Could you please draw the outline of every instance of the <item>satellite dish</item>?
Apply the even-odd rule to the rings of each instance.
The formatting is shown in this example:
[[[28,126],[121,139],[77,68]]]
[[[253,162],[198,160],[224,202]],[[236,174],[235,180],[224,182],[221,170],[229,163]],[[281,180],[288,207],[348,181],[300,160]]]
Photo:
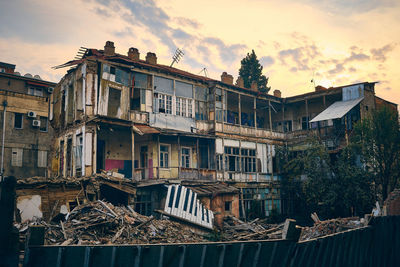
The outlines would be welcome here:
[[[34,75],[34,78],[37,79],[41,80],[41,77],[38,75]]]
[[[24,76],[24,77],[33,78],[33,77],[30,73],[26,73]]]
[[[14,72],[14,75],[16,75],[20,76],[21,75],[20,72]]]

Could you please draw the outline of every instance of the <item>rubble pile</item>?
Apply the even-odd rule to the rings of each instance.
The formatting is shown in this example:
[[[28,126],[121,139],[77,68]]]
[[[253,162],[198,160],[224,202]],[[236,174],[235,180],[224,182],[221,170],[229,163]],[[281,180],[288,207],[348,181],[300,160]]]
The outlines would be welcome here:
[[[316,223],[311,227],[303,227],[299,241],[304,241],[324,236],[345,231],[348,230],[362,227],[364,226],[361,221],[359,217],[350,217],[348,218],[340,218],[322,221]]]
[[[70,245],[74,244],[85,245],[110,244],[179,243],[203,242],[207,241],[204,236],[194,232],[188,228],[185,228],[177,222],[166,220],[157,220],[151,216],[149,217],[138,214],[131,207],[118,207],[100,200],[78,206],[68,214],[64,222],[60,221],[59,224],[49,224],[43,221],[32,222],[33,225],[42,225],[46,227],[45,244],[54,245]],[[27,225],[19,225],[20,233],[27,229]]]
[[[263,220],[258,219],[248,222],[244,222],[232,216],[225,216],[224,219],[224,224],[222,233],[221,237],[221,241],[233,241],[254,240],[277,239],[282,239],[282,234],[283,224],[267,224],[263,222]]]

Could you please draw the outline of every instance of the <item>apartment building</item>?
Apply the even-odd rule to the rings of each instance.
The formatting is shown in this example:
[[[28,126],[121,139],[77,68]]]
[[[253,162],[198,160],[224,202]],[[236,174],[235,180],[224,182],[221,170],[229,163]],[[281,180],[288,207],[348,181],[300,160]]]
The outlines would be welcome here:
[[[19,72],[15,72],[15,65],[7,63],[0,62],[0,136],[1,140],[4,144],[1,161],[2,176],[14,176],[18,178],[23,178],[35,176],[48,176],[48,159],[50,149],[52,142],[53,131],[49,124],[50,98],[56,84],[51,82],[42,80],[39,75],[32,75],[28,73],[22,76]]]
[[[333,153],[345,144],[348,131],[356,121],[365,116],[381,101],[375,96],[374,83],[364,83],[332,88],[317,86],[315,92],[287,98],[283,98],[280,91],[275,90],[272,95],[258,91],[256,85],[245,89],[240,78],[234,83],[232,76],[224,72],[219,81],[157,63],[157,56],[152,52],[147,53],[145,59],[141,59],[138,49],[130,48],[126,55],[116,53],[113,42],[107,41],[103,49],[86,49],[80,59],[70,61],[55,68],[72,67],[55,88],[54,95],[52,124],[56,131],[52,168],[53,174],[65,177],[91,176],[104,170],[117,172],[136,181],[156,179],[211,181],[223,181],[238,188],[240,193],[239,208],[241,217],[268,215],[274,209],[281,211],[279,167],[275,155],[277,146],[288,145],[297,150],[304,148],[304,142],[309,134],[318,134]],[[386,100],[385,104],[396,106]]]

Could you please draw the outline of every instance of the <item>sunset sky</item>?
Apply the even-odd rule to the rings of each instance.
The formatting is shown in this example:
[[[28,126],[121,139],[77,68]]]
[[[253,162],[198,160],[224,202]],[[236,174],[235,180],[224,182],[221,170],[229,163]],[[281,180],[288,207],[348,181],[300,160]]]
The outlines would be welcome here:
[[[80,46],[103,49],[106,40],[114,41],[117,53],[126,54],[129,47],[139,48],[142,60],[149,51],[157,53],[158,63],[170,65],[175,48],[182,48],[185,55],[175,67],[197,74],[205,67],[210,77],[219,79],[224,70],[237,77],[241,59],[253,48],[264,68],[263,72],[269,79],[269,84],[272,88],[281,90],[284,97],[312,91],[314,86],[310,81],[314,78],[316,85],[337,86],[366,81],[380,81],[375,90],[377,95],[400,105],[400,0],[286,0],[272,1],[250,0],[212,0],[193,1],[185,0],[102,0],[34,1],[6,0],[0,2],[0,61],[16,64],[16,70],[22,73],[39,74],[43,79],[58,82],[67,69],[54,70],[50,68],[74,58]]]

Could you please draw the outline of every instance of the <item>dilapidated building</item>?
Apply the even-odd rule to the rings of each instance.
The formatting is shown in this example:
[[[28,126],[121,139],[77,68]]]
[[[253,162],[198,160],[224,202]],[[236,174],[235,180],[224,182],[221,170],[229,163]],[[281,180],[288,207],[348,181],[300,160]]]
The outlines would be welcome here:
[[[53,132],[49,122],[49,116],[51,105],[51,95],[56,84],[54,83],[42,80],[39,75],[32,75],[28,73],[22,76],[17,72],[15,72],[15,65],[0,62],[0,138],[4,138],[4,155],[2,155],[1,162],[3,169],[1,173],[5,176],[12,175],[19,178],[23,178],[35,176],[42,176],[46,177],[48,174],[48,159],[50,149],[52,142]]]
[[[279,168],[275,155],[276,146],[289,145],[295,149],[301,149],[307,136],[318,133],[330,150],[336,151],[345,144],[347,133],[354,123],[376,107],[377,101],[374,90],[375,83],[363,83],[326,89],[317,85],[315,92],[292,97],[283,98],[277,89],[272,95],[258,91],[257,87],[245,88],[240,77],[234,85],[233,76],[224,72],[219,80],[197,75],[158,63],[156,54],[149,52],[143,61],[137,48],[130,48],[126,55],[116,54],[113,42],[107,41],[103,49],[84,49],[81,58],[56,67],[72,67],[55,88],[52,126],[56,129],[52,169],[54,176],[91,176],[103,170],[117,172],[128,178],[139,181],[151,179],[170,179],[208,181],[223,181],[239,189],[240,195],[238,203],[241,217],[247,217],[250,212],[254,212],[254,202],[258,203],[257,216],[268,216],[273,209],[280,211],[282,207],[280,195]]]

